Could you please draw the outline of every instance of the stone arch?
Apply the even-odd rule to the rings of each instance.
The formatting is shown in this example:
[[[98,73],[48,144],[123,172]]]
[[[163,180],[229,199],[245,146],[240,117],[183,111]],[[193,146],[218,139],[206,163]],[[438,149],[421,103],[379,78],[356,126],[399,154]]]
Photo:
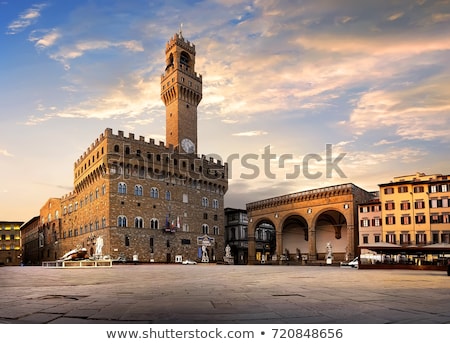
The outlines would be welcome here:
[[[290,214],[283,218],[281,222],[282,242],[282,254],[289,255],[289,259],[295,259],[300,258],[301,253],[306,254],[309,252],[309,226],[307,220],[303,216],[296,214]]]
[[[352,223],[346,218],[345,214],[336,208],[331,207],[324,209],[317,214],[316,215],[313,220],[313,224],[317,257],[319,260],[324,259],[327,252],[327,244],[330,243],[332,247],[333,255],[335,259],[342,260],[345,256],[348,245],[348,225]]]
[[[249,226],[248,238],[249,238],[249,260],[252,259],[257,261],[255,262],[260,262],[264,259],[265,260],[270,259],[271,256],[276,253],[277,249],[277,239],[276,226],[274,222],[266,217],[258,219],[253,226]],[[250,247],[253,246],[253,249]],[[251,240],[252,244],[250,244]]]

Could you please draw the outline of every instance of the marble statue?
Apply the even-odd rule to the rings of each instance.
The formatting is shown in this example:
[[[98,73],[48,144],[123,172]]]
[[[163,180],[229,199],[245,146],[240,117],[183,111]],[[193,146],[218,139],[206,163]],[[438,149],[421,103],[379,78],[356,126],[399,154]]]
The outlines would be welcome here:
[[[99,236],[96,241],[96,253],[94,253],[98,256],[100,256],[102,255],[103,241],[103,237],[101,236]]]

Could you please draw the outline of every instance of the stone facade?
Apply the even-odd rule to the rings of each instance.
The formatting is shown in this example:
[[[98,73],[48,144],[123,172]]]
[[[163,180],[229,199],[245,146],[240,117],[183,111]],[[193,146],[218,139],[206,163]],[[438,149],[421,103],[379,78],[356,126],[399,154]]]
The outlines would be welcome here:
[[[224,196],[228,187],[227,165],[221,162],[196,153],[197,141],[197,106],[201,99],[201,77],[195,73],[195,46],[184,39],[180,33],[175,35],[166,46],[166,58],[167,66],[161,80],[161,97],[165,104],[168,128],[166,143],[131,134],[125,135],[120,129],[116,134],[109,127],[96,139],[74,164],[74,190],[60,199],[50,199],[40,210],[40,230],[45,239],[45,252],[41,255],[43,260],[55,260],[74,248],[86,248],[90,256],[109,256],[114,259],[132,261],[137,259],[141,262],[173,262],[177,259],[201,259],[202,248],[207,250],[209,261],[222,260],[224,253]],[[183,139],[189,139],[194,147],[187,147]]]
[[[257,232],[259,228],[269,225],[274,226],[276,233],[275,246],[271,249],[270,254],[274,262],[281,262],[285,260],[297,262],[305,261],[323,263],[328,253],[327,248],[330,243],[334,261],[342,261],[351,259],[358,254],[358,204],[367,202],[374,198],[375,194],[364,190],[353,184],[349,183],[288,194],[247,204],[247,211],[249,220],[248,233],[248,260],[250,265],[258,262]]]

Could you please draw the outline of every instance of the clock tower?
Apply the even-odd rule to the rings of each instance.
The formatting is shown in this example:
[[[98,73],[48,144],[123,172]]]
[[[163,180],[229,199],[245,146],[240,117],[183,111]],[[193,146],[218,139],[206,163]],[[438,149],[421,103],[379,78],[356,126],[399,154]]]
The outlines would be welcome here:
[[[166,144],[173,146],[183,153],[197,153],[197,107],[202,98],[202,77],[195,72],[195,45],[184,39],[180,30],[167,42],[165,52],[166,65],[164,73],[161,77],[161,97],[166,107]]]

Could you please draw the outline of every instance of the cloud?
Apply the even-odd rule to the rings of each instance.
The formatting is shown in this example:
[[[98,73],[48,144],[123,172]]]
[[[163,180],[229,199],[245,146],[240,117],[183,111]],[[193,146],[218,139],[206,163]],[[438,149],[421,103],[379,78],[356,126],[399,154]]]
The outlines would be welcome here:
[[[390,21],[394,21],[404,16],[404,12],[399,12],[395,13],[391,15],[387,18]]]
[[[398,89],[388,90],[390,89],[368,91],[361,96],[350,116],[349,126],[359,135],[378,129],[393,128],[396,136],[406,140],[435,140],[448,141],[450,137],[450,105],[448,101],[450,94],[449,77],[444,72],[443,76],[432,77],[420,83],[407,86]]]
[[[432,21],[435,23],[439,23],[443,22],[450,21],[450,13],[437,13],[432,15]]]
[[[40,16],[41,11],[48,5],[43,3],[34,5],[30,8],[21,13],[18,18],[9,24],[7,34],[13,35],[21,32],[31,25],[35,23]]]
[[[126,119],[129,128],[144,125],[152,122],[157,112],[162,109],[163,105],[160,99],[154,94],[154,90],[159,88],[159,78],[154,77],[150,80],[144,79],[145,71],[139,71],[131,75],[124,75],[122,79],[117,83],[109,86],[98,95],[85,100],[64,106],[57,107],[51,106],[45,106],[41,103],[39,103],[36,110],[42,114],[38,115],[29,116],[24,125],[36,125],[54,118],[63,118],[72,119],[76,118],[85,119]],[[74,92],[73,87],[67,87],[68,92]]]
[[[37,30],[33,31],[30,35],[29,40],[30,41],[35,43],[36,48],[42,49],[44,48],[48,48],[54,45],[59,38],[61,38],[61,36],[60,32],[56,29],[51,29],[53,30],[47,30],[41,31],[43,30]]]
[[[226,124],[235,124],[240,122],[236,119],[231,119],[225,118],[227,119],[222,119],[221,121]]]
[[[70,65],[67,61],[83,56],[86,52],[100,50],[105,50],[111,48],[116,48],[123,49],[127,51],[136,52],[143,52],[144,50],[142,43],[136,40],[131,40],[115,42],[106,40],[87,40],[85,41],[81,41],[72,45],[67,45],[61,46],[57,52],[49,54],[51,58],[64,64],[66,70],[70,69]]]
[[[0,149],[0,156],[11,157],[12,157],[14,156],[5,149]]]
[[[232,134],[234,136],[242,136],[247,137],[258,136],[267,135],[268,133],[264,131],[260,131],[261,130],[257,131],[252,131],[236,133]]]

